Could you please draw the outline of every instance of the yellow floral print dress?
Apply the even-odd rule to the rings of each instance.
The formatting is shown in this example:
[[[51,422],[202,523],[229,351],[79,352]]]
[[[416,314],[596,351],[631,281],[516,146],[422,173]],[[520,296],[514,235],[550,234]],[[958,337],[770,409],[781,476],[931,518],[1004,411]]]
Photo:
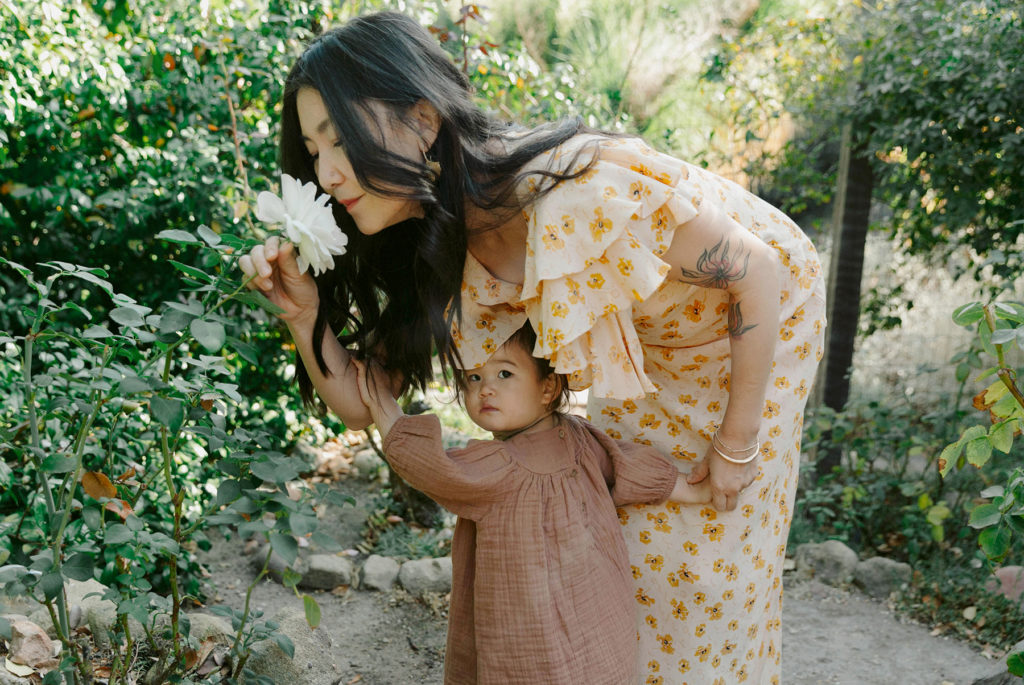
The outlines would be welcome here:
[[[797,481],[803,409],[822,353],[825,306],[820,264],[811,242],[787,216],[730,181],[656,151],[636,139],[612,139],[581,135],[539,157],[529,168],[579,169],[597,153],[597,164],[576,179],[562,182],[525,212],[529,231],[524,285],[497,280],[468,254],[462,293],[462,327],[454,334],[465,367],[480,366],[528,317],[539,334],[535,355],[551,358],[557,371],[569,374],[574,389],[590,388],[587,417],[613,437],[658,446],[685,473],[704,455],[728,402],[730,363],[726,292],[667,280],[669,266],[659,257],[705,202],[713,203],[777,251],[782,285],[778,340],[763,413],[759,477],[740,496],[736,510],[720,513],[710,506],[656,505],[623,507],[618,511],[634,577],[640,654],[637,683],[709,685],[780,682],[782,570]],[[533,175],[524,182],[524,193],[535,188],[541,177]]]

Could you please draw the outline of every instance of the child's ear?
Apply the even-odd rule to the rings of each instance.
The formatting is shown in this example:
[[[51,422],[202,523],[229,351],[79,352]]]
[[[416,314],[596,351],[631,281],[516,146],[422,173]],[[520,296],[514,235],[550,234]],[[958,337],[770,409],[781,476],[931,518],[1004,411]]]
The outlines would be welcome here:
[[[550,373],[542,380],[542,401],[545,406],[550,406],[556,397],[560,392],[560,381],[556,373]]]

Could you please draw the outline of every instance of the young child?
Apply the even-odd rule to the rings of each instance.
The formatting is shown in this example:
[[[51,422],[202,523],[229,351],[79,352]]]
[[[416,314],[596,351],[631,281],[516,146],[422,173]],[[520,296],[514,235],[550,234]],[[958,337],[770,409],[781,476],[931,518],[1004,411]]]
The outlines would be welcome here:
[[[546,360],[531,357],[535,336],[529,323],[504,344],[483,366],[460,373],[458,388],[468,414],[477,425],[494,433],[495,441],[472,441],[463,449],[444,450],[439,419],[432,415],[405,416],[391,394],[388,378],[357,363],[360,394],[381,435],[388,462],[407,481],[459,516],[452,547],[453,575],[444,681],[448,685],[623,685],[636,682],[637,633],[627,553],[615,508],[619,504],[660,502],[703,503],[711,501],[707,481],[692,485],[653,448],[612,439],[581,418],[558,412],[568,398],[567,380],[554,372]]]

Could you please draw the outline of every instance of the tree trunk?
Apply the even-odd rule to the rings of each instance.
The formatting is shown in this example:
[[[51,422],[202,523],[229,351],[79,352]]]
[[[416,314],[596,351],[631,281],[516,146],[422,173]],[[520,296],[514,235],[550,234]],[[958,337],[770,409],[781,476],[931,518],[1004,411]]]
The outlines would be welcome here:
[[[860,311],[861,282],[873,180],[871,166],[863,148],[853,148],[850,125],[846,125],[843,130],[839,169],[832,227],[832,252],[828,277],[826,351],[823,361],[822,381],[819,385],[816,400],[837,411],[843,410],[849,395],[849,378]],[[839,450],[832,450],[819,456],[817,470],[820,475],[828,473],[841,462]]]

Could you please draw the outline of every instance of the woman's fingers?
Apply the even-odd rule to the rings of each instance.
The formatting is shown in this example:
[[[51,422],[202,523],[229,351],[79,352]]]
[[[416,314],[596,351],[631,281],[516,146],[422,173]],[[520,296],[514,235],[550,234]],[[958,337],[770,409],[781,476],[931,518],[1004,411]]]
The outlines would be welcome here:
[[[285,242],[279,246],[274,245],[274,254],[276,261],[284,276],[292,278],[298,278],[303,275],[299,269],[297,258],[297,254],[293,244],[289,242]]]
[[[731,464],[719,458],[710,448],[704,461],[695,466],[688,479],[691,483],[696,482],[694,474],[707,473],[711,487],[712,504],[718,511],[731,511],[737,507],[741,495],[757,478],[759,471],[756,461],[743,465]]]
[[[255,268],[252,262],[252,257],[248,253],[239,258],[239,266],[246,280],[246,286],[252,290],[256,287],[255,283],[251,280],[255,273]]]
[[[267,259],[267,250],[265,245],[258,245],[250,251],[249,256],[251,263],[254,277],[253,284],[260,289],[265,291],[271,289],[273,285],[272,274],[273,276],[273,267]]]
[[[687,482],[691,484],[699,483],[707,478],[709,471],[709,469],[706,458],[705,461],[697,463],[688,475],[687,478]]]
[[[735,494],[731,495],[712,487],[712,504],[717,511],[730,511],[736,508],[738,502],[738,498]]]
[[[255,246],[248,254],[242,256],[239,261],[239,266],[247,278],[251,279],[248,284],[248,288],[258,288],[265,291],[270,290],[274,284],[274,268],[280,252],[280,242],[278,236],[271,236],[263,244]]]

